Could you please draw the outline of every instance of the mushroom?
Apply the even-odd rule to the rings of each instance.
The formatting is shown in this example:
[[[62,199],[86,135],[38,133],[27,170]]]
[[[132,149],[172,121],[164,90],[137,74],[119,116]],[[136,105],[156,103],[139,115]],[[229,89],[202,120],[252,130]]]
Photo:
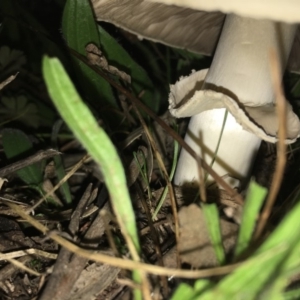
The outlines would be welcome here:
[[[177,117],[192,117],[184,140],[208,162],[212,161],[220,136],[223,122],[226,115],[226,121],[213,169],[223,176],[228,174],[230,179],[235,178],[244,185],[246,181],[261,140],[275,143],[277,139],[278,122],[275,110],[273,85],[270,78],[269,53],[271,48],[276,50],[282,72],[285,68],[293,45],[292,54],[297,54],[299,47],[299,39],[293,44],[298,25],[279,23],[267,20],[258,20],[243,16],[264,17],[287,21],[299,21],[300,17],[296,12],[299,5],[293,1],[280,1],[272,2],[272,10],[265,9],[270,1],[262,1],[256,0],[246,8],[235,1],[201,1],[159,0],[154,2],[174,3],[179,6],[137,0],[92,0],[97,19],[113,23],[144,38],[204,54],[211,55],[220,36],[212,64],[209,70],[193,71],[191,75],[180,79],[176,84],[171,86],[170,97],[170,112]],[[174,181],[176,185],[198,182],[198,173],[195,162],[186,151],[182,149]],[[287,143],[293,143],[300,135],[300,122],[287,102]],[[229,14],[223,26],[225,16],[219,12],[205,12],[197,9],[205,9],[209,10],[220,9],[226,12],[235,12],[244,16]],[[296,55],[291,55],[289,65],[296,69],[300,69]],[[264,9],[255,10],[260,4]],[[232,181],[232,186],[236,186],[236,181]]]
[[[171,87],[170,100],[170,107],[171,113],[178,117],[192,116],[185,139],[188,144],[201,155],[208,163],[212,160],[220,138],[221,142],[213,168],[220,176],[229,175],[245,183],[260,143],[262,139],[269,142],[275,143],[277,139],[278,121],[274,101],[274,91],[271,80],[269,61],[269,52],[272,47],[278,53],[281,69],[285,67],[295,35],[296,26],[288,24],[277,24],[271,21],[251,19],[234,15],[227,15],[213,61],[209,70],[192,73],[189,77],[182,79]],[[198,171],[192,158],[183,150],[180,157],[175,177],[175,183],[179,185],[198,180]],[[288,122],[287,126],[288,130],[286,142],[290,143],[295,141],[300,132],[300,124],[297,116],[293,113],[291,105],[287,103]],[[226,110],[228,112],[222,137],[220,135]]]

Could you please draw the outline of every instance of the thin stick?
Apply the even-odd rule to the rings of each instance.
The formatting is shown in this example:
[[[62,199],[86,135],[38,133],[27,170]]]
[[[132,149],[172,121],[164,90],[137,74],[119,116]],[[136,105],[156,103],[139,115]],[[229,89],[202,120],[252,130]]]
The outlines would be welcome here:
[[[281,82],[280,70],[278,61],[278,57],[273,49],[272,51],[271,49],[270,58],[271,74],[273,82],[275,92],[276,100],[276,105],[279,122],[278,140],[277,147],[277,156],[275,172],[273,178],[272,183],[267,200],[262,213],[255,233],[254,238],[257,239],[262,233],[269,217],[281,184],[283,176],[286,163],[286,146],[285,142],[286,136],[286,101],[282,87]]]
[[[197,162],[198,167],[199,181],[199,187],[200,199],[205,203],[207,202],[207,198],[205,184],[204,171],[203,173],[202,161],[199,160],[199,155],[197,158],[198,162]],[[200,138],[202,141],[202,135],[200,131]],[[204,156],[202,157],[204,158]],[[204,161],[204,159],[202,160]]]
[[[158,275],[174,276],[184,278],[203,278],[207,277],[214,276],[224,275],[232,271],[243,264],[239,263],[210,269],[200,270],[183,270],[163,267],[152,265],[130,260],[118,258],[110,256],[100,253],[83,249],[62,237],[54,233],[49,237],[62,246],[76,254],[94,261],[109,264],[109,265],[130,270],[139,270]],[[16,205],[11,203],[7,203],[15,212],[25,219],[32,225],[46,235],[49,231],[48,228],[43,225],[33,218],[25,213],[25,212]]]
[[[58,254],[46,252],[42,250],[31,248],[29,249],[23,250],[19,250],[6,253],[0,253],[0,261],[16,258],[29,255],[35,255],[44,257],[50,259],[56,259]]]
[[[12,75],[10,76],[5,80],[0,83],[0,90],[1,90],[8,84],[14,80],[18,74],[17,72],[15,75]]]
[[[26,272],[27,272],[32,275],[37,276],[39,276],[43,275],[27,267],[26,265],[19,261],[15,259],[11,258],[7,258],[7,262],[8,261],[12,264]]]
[[[21,169],[28,166],[47,158],[49,158],[59,154],[61,153],[54,149],[48,149],[46,150],[42,150],[24,159],[18,161],[2,168],[0,170],[0,177],[4,177]]]

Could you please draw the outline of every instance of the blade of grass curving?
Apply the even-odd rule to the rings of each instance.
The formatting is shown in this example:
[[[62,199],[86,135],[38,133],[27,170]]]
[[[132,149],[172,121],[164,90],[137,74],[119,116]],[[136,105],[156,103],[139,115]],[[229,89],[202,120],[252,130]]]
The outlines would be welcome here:
[[[213,154],[212,161],[211,159],[210,167],[212,168],[215,161],[217,157],[218,152],[222,139],[223,134],[226,124],[228,114],[228,110],[226,109],[224,114],[223,121],[219,137],[216,148]],[[209,173],[206,173],[204,181],[206,182],[208,178]]]
[[[140,245],[139,243],[133,208],[127,187],[125,173],[120,159],[114,146],[104,130],[100,127],[88,108],[82,101],[73,84],[69,78],[59,60],[55,58],[51,59],[44,56],[43,63],[43,73],[49,94],[62,117],[77,138],[84,146],[100,167],[107,187],[110,194],[113,208],[131,254],[135,261],[139,261]],[[141,283],[143,277],[143,287],[146,287],[145,275],[136,270],[133,273],[133,277],[136,283]],[[141,299],[141,292],[138,288],[134,290],[135,299]]]
[[[91,5],[89,0],[67,0],[64,9],[62,23],[62,31],[68,46],[85,56],[86,52],[85,48],[89,43],[93,43],[99,47],[100,47],[100,38],[98,32],[97,24],[95,21]],[[78,79],[90,101],[94,106],[100,108],[99,104],[103,105],[107,104],[114,107],[118,107],[116,100],[112,92],[112,90],[108,82],[98,76],[96,72],[76,58],[75,59],[77,66],[76,71]]]
[[[299,228],[300,224],[299,216],[300,214],[300,202],[287,215],[276,229],[249,260],[242,266],[235,270],[235,272],[222,280],[215,290],[210,292],[210,298],[207,294],[207,299],[216,299],[216,294],[217,293],[222,294],[222,298],[217,298],[218,299],[237,299],[241,298],[246,299],[256,299],[259,294],[268,286],[268,287],[282,276],[281,272],[294,267],[300,265],[299,256],[298,254],[300,250],[299,236],[295,232],[295,228]],[[265,260],[257,259],[260,257],[265,257]]]
[[[214,249],[218,262],[221,265],[225,263],[225,254],[223,245],[222,240],[222,236],[220,228],[219,215],[218,210],[216,204],[202,204],[201,208],[202,208],[205,217],[205,221],[212,245]]]
[[[213,168],[214,163],[217,157],[218,152],[221,144],[223,134],[226,124],[228,114],[228,110],[226,108],[224,115],[221,129],[220,133],[215,150],[214,151],[212,159],[209,166],[211,168]],[[204,186],[207,181],[209,174],[208,172],[205,172],[204,179],[204,183],[202,183],[201,178],[203,176],[201,172],[200,162],[200,160],[198,164],[199,176],[200,183],[199,188],[199,193],[197,193],[194,199],[194,202],[197,202],[199,198],[199,194],[201,199],[205,204],[206,200],[206,194],[201,193],[201,189],[203,189],[204,192]],[[203,164],[202,162],[202,166],[203,168]]]
[[[252,236],[254,232],[257,220],[257,217],[262,206],[265,198],[267,194],[267,188],[262,187],[252,180],[250,183],[246,198],[245,203],[243,210],[242,219],[241,223],[237,242],[235,252],[235,256],[239,255],[245,250],[246,250],[250,243]]]
[[[261,254],[253,257],[245,262],[245,263],[231,274],[226,277],[213,289],[207,292],[202,295],[204,299],[209,300],[241,299],[248,300],[259,299],[258,296],[265,287],[269,280],[277,276],[275,271],[278,266],[286,256],[288,247],[283,243],[280,245],[268,250]]]
[[[300,251],[300,242],[298,242],[296,246],[292,249],[290,249],[290,253],[287,257],[287,259],[283,261],[283,263],[279,265],[276,271],[278,275],[273,281],[270,289],[269,289],[264,293],[268,299],[276,299],[276,296],[278,299],[282,299],[282,292],[284,291],[285,287],[289,285],[290,281],[290,278],[294,275],[299,274],[300,264],[299,249]]]
[[[174,152],[172,166],[169,178],[170,182],[172,182],[175,172],[177,164],[179,151],[179,146],[178,142],[174,140]],[[166,186],[162,194],[158,203],[157,207],[156,207],[152,217],[152,221],[154,221],[164,202],[168,192],[168,186]]]
[[[131,253],[135,260],[139,259],[140,248],[134,214],[131,201],[126,184],[126,179],[123,167],[117,152],[114,146],[105,132],[97,123],[87,106],[82,101],[73,84],[70,80],[59,60],[55,58],[51,59],[44,56],[43,63],[43,75],[50,95],[61,116],[77,138],[85,147],[101,168],[105,181],[111,197],[114,210],[118,221],[123,231]]]
[[[142,177],[142,179],[147,189],[148,197],[149,201],[151,201],[151,196],[152,198],[150,185],[148,177],[147,164],[146,159],[144,155],[143,151],[139,150],[138,152],[133,152],[133,155],[137,166]],[[142,163],[140,163],[140,160],[142,160]]]

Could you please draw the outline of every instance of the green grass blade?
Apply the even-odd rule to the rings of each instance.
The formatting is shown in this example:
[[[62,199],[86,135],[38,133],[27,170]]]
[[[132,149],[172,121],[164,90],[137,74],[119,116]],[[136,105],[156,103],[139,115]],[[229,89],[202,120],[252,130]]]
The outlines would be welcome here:
[[[222,236],[220,227],[219,216],[218,210],[216,204],[204,204],[203,203],[202,208],[205,218],[207,229],[209,233],[210,239],[213,247],[216,254],[217,259],[220,265],[224,264],[225,262],[225,253],[222,241]]]
[[[248,300],[259,299],[259,295],[266,287],[267,283],[276,276],[276,270],[278,266],[286,256],[288,247],[284,242],[282,244],[272,248],[248,260],[240,267],[231,274],[226,277],[213,289],[203,295],[204,299],[211,300],[239,299]]]
[[[75,50],[82,55],[86,55],[85,47],[90,43],[94,44],[98,47],[100,47],[100,38],[98,32],[97,24],[95,21],[91,5],[89,0],[67,0],[63,13],[62,28],[63,34],[69,47]],[[94,71],[82,62],[77,59],[75,59],[77,67],[76,70],[77,76],[85,93],[93,105],[98,108],[108,104],[109,106],[118,107],[116,100],[112,92],[110,85]]]
[[[171,299],[174,300],[180,300],[184,299],[188,300],[192,299],[195,293],[193,288],[187,284],[185,283],[183,283],[179,285]]]
[[[174,152],[172,166],[170,173],[169,180],[172,181],[174,176],[177,164],[178,157],[179,151],[179,146],[177,141],[174,141]],[[157,206],[152,216],[152,221],[154,221],[164,202],[166,198],[168,191],[168,186],[166,186],[161,196]]]
[[[215,151],[214,151],[213,155],[210,165],[211,169],[212,168],[215,161],[217,157],[218,152],[220,147],[223,135],[226,124],[228,114],[228,110],[226,109],[224,114],[223,121],[220,134],[218,140]],[[207,180],[209,175],[207,172],[205,175],[205,183]]]
[[[135,249],[130,249],[131,253],[140,252],[140,248],[134,214],[131,201],[126,184],[126,179],[123,167],[117,152],[111,141],[103,129],[99,127],[95,119],[86,105],[82,101],[73,84],[70,80],[59,60],[55,58],[51,59],[46,56],[43,60],[43,73],[49,93],[55,105],[66,123],[89,153],[100,166],[110,195],[115,213],[122,229],[126,231],[128,237],[130,237],[134,245]],[[130,243],[127,244],[130,248]]]
[[[15,129],[3,129],[2,132],[2,141],[5,154],[8,159],[20,157],[25,154],[29,154],[33,149],[33,145],[31,141],[27,135],[23,132],[19,130]],[[23,180],[26,184],[36,186],[36,187],[42,184],[43,180],[42,164],[40,162],[28,166],[17,171],[18,176]]]
[[[267,194],[267,189],[259,185],[253,181],[251,181],[247,194],[243,211],[242,219],[240,228],[236,247],[235,252],[235,256],[239,255],[245,250],[246,250],[249,245],[256,225],[257,217],[262,206],[265,198]]]
[[[268,287],[270,293],[274,287],[274,283],[281,279],[285,272],[294,268],[300,265],[299,251],[300,251],[299,235],[295,233],[295,228],[299,228],[300,224],[300,203],[298,203],[291,212],[288,213],[281,223],[250,259],[246,262],[233,273],[229,275],[221,281],[214,291],[209,292],[207,299],[217,300],[218,299],[257,299],[259,294]],[[223,295],[218,297],[215,295]]]

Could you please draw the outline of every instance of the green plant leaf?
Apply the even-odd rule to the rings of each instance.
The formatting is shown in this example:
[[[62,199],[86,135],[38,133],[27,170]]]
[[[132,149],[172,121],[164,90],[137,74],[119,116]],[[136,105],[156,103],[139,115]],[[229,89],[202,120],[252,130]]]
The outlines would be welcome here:
[[[135,94],[138,95],[143,92],[141,99],[146,105],[154,111],[157,112],[160,104],[157,92],[147,73],[140,65],[136,63],[123,47],[100,26],[98,26],[100,36],[100,40],[101,48],[106,57],[110,64],[125,72],[131,76],[132,82],[132,87]]]
[[[287,214],[280,224],[254,254],[244,264],[222,280],[212,291],[205,293],[206,299],[216,300],[217,299],[259,299],[259,295],[264,294],[263,299],[271,299],[265,295],[272,295],[272,290],[275,289],[278,291],[278,286],[283,288],[281,280],[286,273],[300,266],[300,259],[299,254],[300,248],[299,235],[295,233],[295,228],[299,228],[300,224],[300,201],[294,208],[294,209]]]
[[[298,288],[291,290],[286,292],[286,293],[283,294],[283,299],[286,300],[293,300],[300,299],[300,288]]]
[[[235,251],[235,256],[239,255],[245,250],[246,250],[249,245],[256,225],[257,217],[262,206],[265,198],[267,194],[267,189],[259,185],[255,182],[251,180],[249,187],[243,210],[242,219],[239,232],[237,243]]]
[[[13,129],[3,129],[2,132],[2,141],[5,154],[8,159],[11,159],[19,157],[24,154],[32,151],[33,147],[32,143],[29,138],[26,134],[19,130]],[[33,185],[37,187],[42,183],[43,179],[43,175],[42,170],[41,163],[36,163],[17,171],[18,176],[26,183],[30,185]]]
[[[194,287],[195,288],[193,288],[185,283],[180,284],[176,291],[171,299],[174,300],[178,300],[185,299],[183,300],[202,299],[201,294],[206,290],[210,288],[212,288],[213,284],[212,282],[206,279],[200,279],[195,282]]]
[[[194,297],[195,292],[193,288],[187,284],[185,283],[183,283],[179,285],[171,299],[174,300],[180,300],[185,299],[187,300],[192,299],[193,295]]]
[[[62,24],[62,30],[68,46],[84,56],[86,55],[85,47],[90,43],[94,44],[98,47],[100,47],[100,39],[96,22],[95,22],[93,13],[90,2],[89,0],[67,0],[64,8]],[[77,67],[75,68],[78,79],[85,93],[88,97],[90,102],[97,108],[103,108],[104,105],[108,105],[114,107],[118,107],[116,100],[108,83],[93,70],[78,59],[74,58]]]
[[[127,241],[128,246],[134,260],[139,260],[140,247],[134,213],[129,193],[127,187],[125,173],[120,159],[114,146],[104,130],[100,127],[88,108],[82,101],[73,84],[69,78],[59,60],[55,58],[51,59],[46,56],[43,60],[43,73],[49,94],[63,119],[89,153],[100,166],[108,190],[111,197],[112,205],[118,221]],[[140,272],[136,269],[133,273],[133,277],[136,283],[140,283],[141,279]],[[134,289],[135,299],[141,299],[141,291],[138,289]]]
[[[179,151],[179,146],[177,141],[174,141],[174,153],[173,158],[172,165],[169,177],[170,182],[172,181],[174,176],[177,164]],[[166,186],[159,200],[154,212],[153,211],[152,220],[154,221],[164,202],[166,198],[168,191],[168,186]]]
[[[220,265],[224,264],[225,260],[225,253],[222,241],[222,236],[220,227],[219,216],[218,210],[216,204],[204,204],[203,203],[202,208],[205,218],[207,229],[208,230],[212,245],[215,251],[217,259]]]
[[[114,210],[121,228],[126,231],[128,237],[130,237],[134,245],[136,252],[140,253],[140,248],[134,214],[130,197],[127,189],[125,173],[116,149],[103,129],[98,126],[97,122],[86,105],[82,101],[73,84],[58,59],[45,57],[43,60],[43,74],[49,94],[63,119],[89,153],[100,166],[112,201]]]

